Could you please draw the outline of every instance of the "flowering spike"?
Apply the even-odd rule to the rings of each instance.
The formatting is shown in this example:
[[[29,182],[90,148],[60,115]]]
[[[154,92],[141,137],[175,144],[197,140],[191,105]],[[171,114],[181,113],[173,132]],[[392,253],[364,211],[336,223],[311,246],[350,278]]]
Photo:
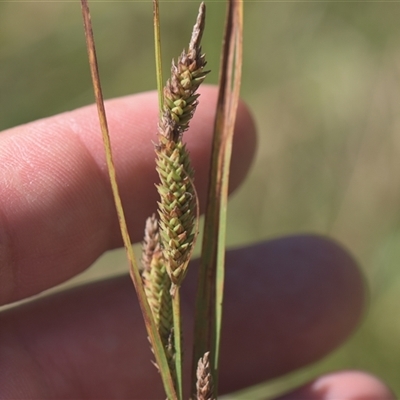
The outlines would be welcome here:
[[[172,61],[171,76],[164,89],[164,107],[159,126],[159,143],[156,147],[157,161],[157,169],[161,183],[157,186],[160,197],[159,208],[161,243],[169,277],[174,285],[179,287],[185,275],[186,269],[194,245],[197,210],[196,195],[193,183],[194,175],[190,162],[188,151],[182,141],[182,134],[188,129],[190,121],[198,103],[198,96],[196,92],[208,72],[203,70],[206,64],[205,57],[201,52],[200,40],[204,29],[205,17],[205,6],[202,2],[188,49],[183,51],[176,63]]]

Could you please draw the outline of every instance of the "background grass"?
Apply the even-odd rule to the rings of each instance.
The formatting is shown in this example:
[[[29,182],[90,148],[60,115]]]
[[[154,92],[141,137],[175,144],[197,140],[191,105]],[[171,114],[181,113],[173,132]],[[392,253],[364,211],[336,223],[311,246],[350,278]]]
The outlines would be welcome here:
[[[379,2],[310,2],[248,1],[245,6],[244,72],[242,96],[254,111],[260,135],[258,155],[248,180],[231,200],[228,240],[229,245],[241,245],[292,233],[309,232],[331,236],[347,247],[362,266],[370,286],[370,309],[360,330],[342,347],[322,362],[269,384],[267,390],[273,393],[324,371],[339,368],[360,368],[374,373],[386,380],[400,397],[400,320],[397,313],[400,300],[400,178],[400,46],[399,3]],[[0,129],[6,128],[75,108],[93,102],[79,2],[25,2],[0,2]],[[92,13],[104,95],[108,98],[155,88],[151,1],[109,2],[91,2]],[[178,55],[186,44],[197,10],[198,2],[175,2],[161,3],[164,67],[167,74],[169,59]],[[209,1],[204,46],[212,72],[207,81],[216,83],[225,5],[221,1]],[[126,270],[125,255],[118,250],[104,257],[79,279],[92,279]]]

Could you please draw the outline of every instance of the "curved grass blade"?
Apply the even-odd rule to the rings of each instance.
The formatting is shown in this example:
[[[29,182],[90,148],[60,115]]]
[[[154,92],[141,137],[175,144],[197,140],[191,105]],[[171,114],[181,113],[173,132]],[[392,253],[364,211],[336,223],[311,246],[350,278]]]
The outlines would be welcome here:
[[[160,118],[163,110],[163,84],[162,69],[161,46],[160,29],[159,6],[159,0],[153,0],[153,23],[155,46],[155,56],[156,66],[157,88],[158,92],[159,112]]]
[[[110,177],[111,185],[120,225],[122,236],[130,265],[131,276],[137,293],[139,302],[143,315],[148,335],[151,341],[157,363],[160,369],[161,376],[168,399],[177,399],[172,378],[163,346],[148,302],[145,294],[137,264],[133,252],[122,205],[116,180],[116,174],[112,156],[110,140],[102,92],[101,89],[91,21],[87,0],[81,0],[82,11],[90,66],[97,107],[106,155],[107,165]]]
[[[241,77],[243,21],[243,5],[242,0],[230,0],[228,4],[224,38],[224,44],[221,64],[219,93],[215,123],[207,207],[205,221],[196,305],[191,394],[196,392],[196,368],[198,360],[208,351],[210,351],[214,388],[214,397],[217,397],[218,388],[218,369],[224,282],[225,240],[229,171],[234,125],[239,98]]]

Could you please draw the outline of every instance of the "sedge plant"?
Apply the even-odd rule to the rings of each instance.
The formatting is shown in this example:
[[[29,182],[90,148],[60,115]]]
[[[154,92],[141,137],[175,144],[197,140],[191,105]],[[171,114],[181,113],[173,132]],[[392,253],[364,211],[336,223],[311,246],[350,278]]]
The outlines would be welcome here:
[[[159,103],[158,141],[155,145],[155,165],[160,181],[156,184],[159,195],[158,212],[147,219],[142,249],[141,264],[137,263],[131,245],[118,188],[101,88],[90,16],[87,0],[81,0],[90,67],[111,184],[122,235],[130,266],[131,277],[137,293],[156,367],[163,381],[166,397],[175,400],[183,400],[182,341],[180,302],[180,292],[190,261],[198,231],[199,207],[195,184],[195,175],[184,139],[199,101],[198,88],[207,76],[205,56],[202,52],[201,41],[205,25],[205,4],[201,3],[188,47],[172,64],[171,75],[162,90],[161,43],[159,24],[159,5],[157,0],[153,1],[157,80]],[[216,112],[209,191],[196,306],[193,358],[193,371],[190,390],[190,398],[200,400],[217,399],[218,377],[218,360],[223,298],[225,227],[230,157],[234,122],[238,103],[241,73],[242,41],[242,1],[232,0],[227,2],[227,13],[221,63],[220,88]]]

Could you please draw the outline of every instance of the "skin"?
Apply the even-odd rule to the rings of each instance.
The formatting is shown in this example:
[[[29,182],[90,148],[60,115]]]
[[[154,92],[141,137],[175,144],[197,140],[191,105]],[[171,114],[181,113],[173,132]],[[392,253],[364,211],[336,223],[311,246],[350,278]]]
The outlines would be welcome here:
[[[91,106],[7,130],[0,135],[1,186],[0,191],[0,303],[4,305],[39,293],[71,278],[90,266],[104,252],[122,245],[106,169],[96,110]],[[227,252],[226,304],[223,327],[220,392],[226,393],[287,373],[318,360],[342,343],[360,322],[366,297],[363,279],[355,262],[340,245],[322,237],[304,235],[283,238]],[[139,309],[130,278],[126,275],[78,287],[5,310],[0,315],[0,399],[164,399],[160,380],[150,362],[152,358]],[[153,142],[156,142],[157,101],[156,93],[145,93],[110,101],[106,104],[118,177],[132,240],[141,241],[145,219],[155,210],[156,200]],[[325,376],[280,399],[394,399],[388,388],[376,378],[360,372],[348,371]],[[201,205],[205,203],[211,136],[217,91],[215,87],[205,86],[202,90],[201,103],[186,137],[196,173],[196,183]],[[255,152],[256,144],[255,126],[247,107],[241,103],[236,124],[230,188],[237,188],[245,177]],[[197,262],[193,261],[182,289],[183,312],[187,334],[186,354],[190,354],[192,320]]]

